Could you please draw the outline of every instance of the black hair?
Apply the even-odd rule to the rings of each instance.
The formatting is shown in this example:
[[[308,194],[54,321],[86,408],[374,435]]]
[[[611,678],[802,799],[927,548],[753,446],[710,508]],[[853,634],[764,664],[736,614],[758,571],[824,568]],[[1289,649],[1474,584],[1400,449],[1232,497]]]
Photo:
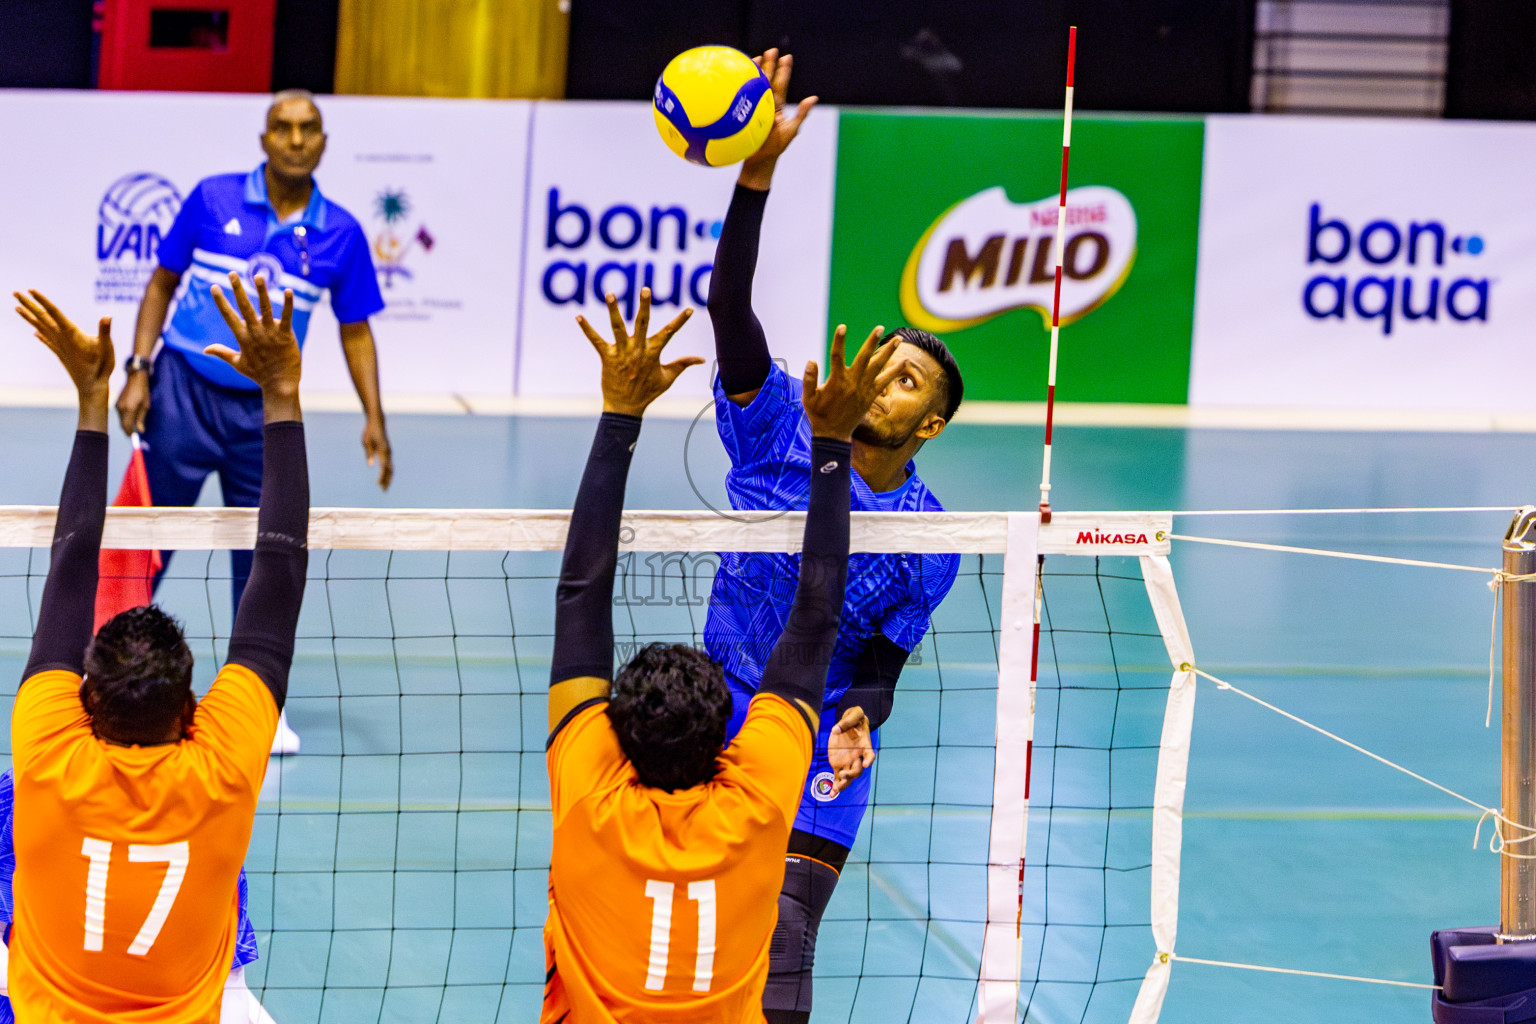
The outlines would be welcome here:
[[[193,656],[186,643],[181,624],[156,606],[147,606],[124,611],[105,623],[86,650],[81,696],[96,734],[119,742],[159,744],[182,715],[192,691]]]
[[[613,683],[607,712],[622,751],[635,768],[642,785],[670,792],[699,785],[714,778],[732,711],[732,698],[721,666],[701,650],[688,645],[651,643],[639,650],[619,672]]]
[[[884,335],[881,344],[894,340],[905,341],[923,350],[937,362],[943,372],[945,389],[944,418],[946,423],[952,420],[963,399],[964,384],[956,361],[944,341],[932,333],[912,327],[900,327]]]

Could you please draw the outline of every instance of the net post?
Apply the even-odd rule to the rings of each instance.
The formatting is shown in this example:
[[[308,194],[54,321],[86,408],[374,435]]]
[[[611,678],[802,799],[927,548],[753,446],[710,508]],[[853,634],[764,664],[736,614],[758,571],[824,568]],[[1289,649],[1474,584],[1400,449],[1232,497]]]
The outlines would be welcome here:
[[[1504,538],[1502,591],[1503,611],[1502,659],[1502,713],[1501,804],[1503,816],[1514,825],[1519,834],[1505,835],[1505,843],[1516,842],[1526,835],[1523,828],[1536,824],[1536,580],[1525,578],[1536,572],[1536,507],[1526,505],[1517,512]],[[1536,941],[1536,860],[1508,855],[1501,857],[1501,909],[1499,942]],[[1525,843],[1516,843],[1515,852],[1530,853]]]

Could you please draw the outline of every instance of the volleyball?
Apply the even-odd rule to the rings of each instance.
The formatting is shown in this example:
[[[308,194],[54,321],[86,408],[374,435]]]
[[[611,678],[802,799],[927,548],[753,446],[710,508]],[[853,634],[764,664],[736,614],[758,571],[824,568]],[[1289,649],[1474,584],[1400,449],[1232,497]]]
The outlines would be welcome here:
[[[729,46],[710,45],[690,49],[671,59],[656,82],[652,113],[662,138],[673,152],[692,162],[708,166],[724,166],[744,160],[761,146],[773,126],[775,106],[768,79],[747,55]]]

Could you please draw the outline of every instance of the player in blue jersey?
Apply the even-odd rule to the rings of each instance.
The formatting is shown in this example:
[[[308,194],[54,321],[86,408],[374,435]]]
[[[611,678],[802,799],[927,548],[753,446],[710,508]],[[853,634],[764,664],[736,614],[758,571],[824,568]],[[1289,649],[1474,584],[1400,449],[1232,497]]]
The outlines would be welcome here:
[[[931,613],[951,588],[959,563],[955,555],[852,555],[837,644],[831,660],[816,750],[790,841],[764,1010],[768,1024],[804,1024],[809,1020],[814,949],[819,924],[869,801],[878,729],[890,712],[898,673],[929,628]],[[761,149],[744,163],[718,245],[708,306],[715,333],[718,371],[714,386],[717,426],[732,463],[725,484],[736,509],[804,509],[811,484],[810,429],[794,383],[773,362],[750,299],[761,221],[775,165],[816,100],[808,97],[793,112],[784,109],[791,59],[770,49],[758,62],[773,85],[777,112],[773,129]],[[853,433],[851,502],[854,511],[941,511],[942,507],[915,473],[912,456],[951,421],[964,393],[960,372],[943,341],[927,333],[904,327],[886,336],[903,368]],[[795,588],[799,556],[765,553],[721,553],[704,633],[707,652],[723,664],[736,709],[730,729],[738,727],[762,676],[766,656],[784,629]]]
[[[151,499],[158,506],[193,506],[209,473],[218,472],[226,506],[255,506],[259,503],[263,450],[262,402],[258,388],[222,360],[203,354],[207,344],[228,344],[231,336],[210,294],[212,285],[227,285],[230,271],[241,273],[249,292],[260,274],[272,289],[293,291],[293,330],[302,348],[313,310],[327,290],[340,330],[343,351],[367,420],[361,441],[369,464],[378,464],[380,488],[388,488],[394,468],[380,398],[376,350],[368,319],[384,308],[366,236],[349,212],[322,195],[313,177],[327,144],[320,113],[310,93],[295,89],[274,95],[260,141],[267,160],[251,172],[204,178],[188,196],[158,249],[159,262],[140,305],[128,377],[116,405],[125,434],[142,434]],[[231,551],[232,603],[237,610],[250,571],[251,551]],[[283,717],[274,740],[274,753],[296,753],[300,742]],[[173,552],[162,552],[163,566]]]
[[[244,870],[238,876],[238,928],[233,966],[223,996],[220,1024],[274,1024],[273,1020],[244,981],[244,967],[260,958],[255,932],[249,916],[249,892]],[[0,776],[0,937],[8,946],[11,923],[15,920],[12,881],[16,866],[13,827],[14,805],[14,771],[8,767]],[[8,959],[6,946],[0,944],[0,1024],[14,1024],[15,1018],[4,984]]]

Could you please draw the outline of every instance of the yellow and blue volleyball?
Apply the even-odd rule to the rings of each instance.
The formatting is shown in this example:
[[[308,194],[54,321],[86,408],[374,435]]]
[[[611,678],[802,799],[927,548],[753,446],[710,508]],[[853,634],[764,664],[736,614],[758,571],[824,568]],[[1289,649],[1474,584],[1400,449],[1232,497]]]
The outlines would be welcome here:
[[[728,46],[710,45],[686,50],[669,62],[656,82],[653,111],[658,130],[669,148],[691,162],[709,166],[724,166],[743,161],[760,147],[773,127],[775,106],[768,79],[747,55]]]

